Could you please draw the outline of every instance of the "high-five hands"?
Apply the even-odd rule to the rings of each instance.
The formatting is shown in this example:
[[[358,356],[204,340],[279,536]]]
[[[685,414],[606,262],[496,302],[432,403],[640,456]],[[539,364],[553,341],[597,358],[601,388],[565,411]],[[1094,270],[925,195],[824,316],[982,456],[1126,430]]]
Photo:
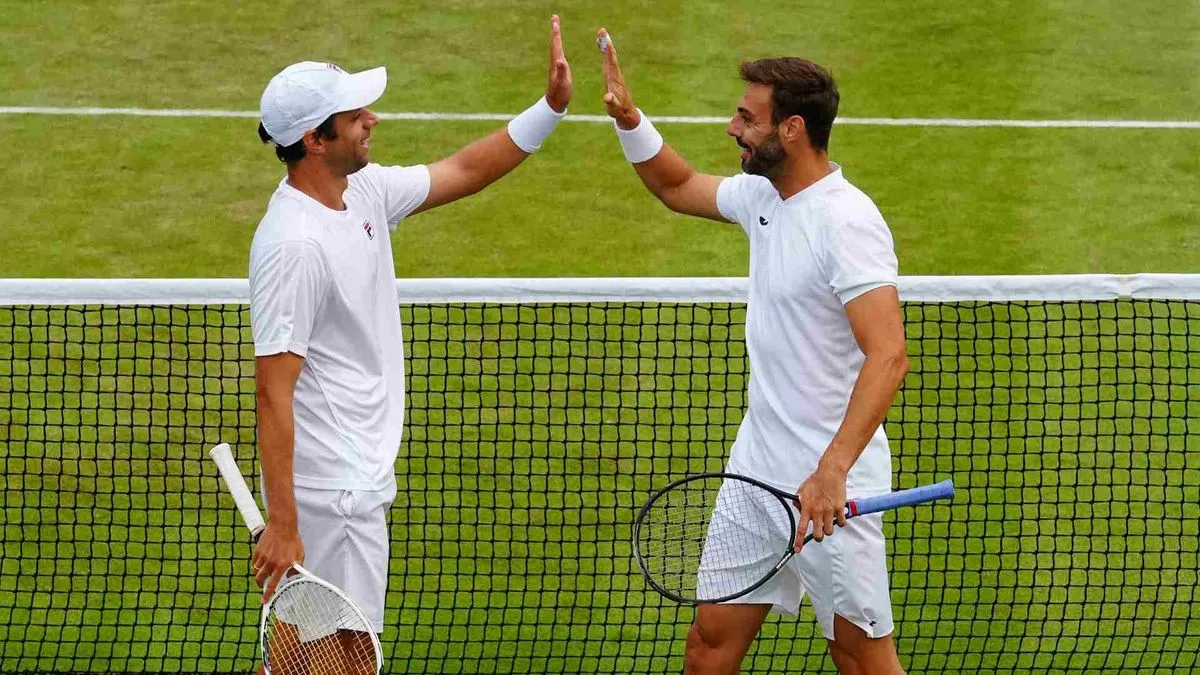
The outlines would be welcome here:
[[[604,71],[605,93],[603,99],[607,114],[616,120],[618,127],[627,130],[634,129],[640,123],[640,115],[634,104],[632,96],[624,80],[611,37],[604,27],[598,30],[597,43],[604,60]]]
[[[559,15],[552,15],[551,20],[550,61],[548,83],[545,95],[547,102],[554,111],[560,113],[566,110],[573,93],[573,82],[570,67],[563,50]]]

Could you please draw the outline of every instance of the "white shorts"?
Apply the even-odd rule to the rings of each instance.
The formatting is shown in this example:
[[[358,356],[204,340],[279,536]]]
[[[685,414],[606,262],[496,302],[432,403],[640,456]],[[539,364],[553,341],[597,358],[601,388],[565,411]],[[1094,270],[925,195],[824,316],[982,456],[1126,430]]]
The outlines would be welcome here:
[[[389,560],[389,536],[386,515],[395,497],[396,487],[377,491],[313,489],[296,486],[294,490],[299,531],[305,552],[304,567],[310,572],[343,590],[362,610],[376,633],[382,633]]]
[[[834,640],[834,615],[839,615],[859,627],[873,639],[892,633],[893,621],[887,575],[885,542],[882,531],[882,514],[876,513],[851,519],[822,542],[810,541],[799,554],[762,586],[748,594],[729,602],[736,604],[771,604],[774,611],[796,616],[806,591],[826,640]],[[764,575],[778,560],[788,541],[790,524],[774,496],[741,481],[726,481],[722,486],[711,521],[697,580],[703,597],[705,588],[743,588]],[[749,518],[729,513],[733,490],[753,493],[759,517]],[[733,566],[721,560],[720,551],[763,550],[764,554],[755,562]]]

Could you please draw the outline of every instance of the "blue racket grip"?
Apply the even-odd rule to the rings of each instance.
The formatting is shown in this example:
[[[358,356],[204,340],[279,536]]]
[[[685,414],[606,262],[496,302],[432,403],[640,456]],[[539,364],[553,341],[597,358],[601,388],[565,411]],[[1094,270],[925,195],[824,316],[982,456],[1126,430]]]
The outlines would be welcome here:
[[[951,480],[946,480],[939,483],[893,492],[887,494],[853,500],[848,503],[849,516],[853,516],[884,511],[934,500],[953,498],[954,488]]]

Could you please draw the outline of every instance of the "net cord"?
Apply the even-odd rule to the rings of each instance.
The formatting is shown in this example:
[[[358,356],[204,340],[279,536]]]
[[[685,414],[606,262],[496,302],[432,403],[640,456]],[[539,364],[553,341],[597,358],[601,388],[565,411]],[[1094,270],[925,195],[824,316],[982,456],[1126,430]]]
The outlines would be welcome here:
[[[483,302],[497,303],[572,302],[745,302],[748,297],[748,279],[741,277],[616,277],[608,278],[484,278],[400,279],[395,286],[400,304]],[[984,276],[907,276],[899,278],[900,299],[911,302],[992,301],[1051,301],[1137,299],[1200,300],[1200,274],[1140,274],[1120,275],[1082,274],[1076,275]],[[247,304],[250,296],[247,279],[0,279],[0,306],[105,304],[119,305]]]

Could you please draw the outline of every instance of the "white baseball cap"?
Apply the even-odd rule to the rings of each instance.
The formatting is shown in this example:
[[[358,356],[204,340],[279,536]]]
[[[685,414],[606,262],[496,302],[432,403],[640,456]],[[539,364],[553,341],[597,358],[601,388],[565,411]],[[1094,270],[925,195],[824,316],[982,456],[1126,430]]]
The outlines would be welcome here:
[[[368,106],[380,98],[386,86],[386,68],[382,66],[350,75],[333,63],[305,61],[288,66],[271,79],[263,93],[260,102],[261,122],[273,141],[280,146],[289,146],[300,140],[306,132],[314,129],[333,114]]]

